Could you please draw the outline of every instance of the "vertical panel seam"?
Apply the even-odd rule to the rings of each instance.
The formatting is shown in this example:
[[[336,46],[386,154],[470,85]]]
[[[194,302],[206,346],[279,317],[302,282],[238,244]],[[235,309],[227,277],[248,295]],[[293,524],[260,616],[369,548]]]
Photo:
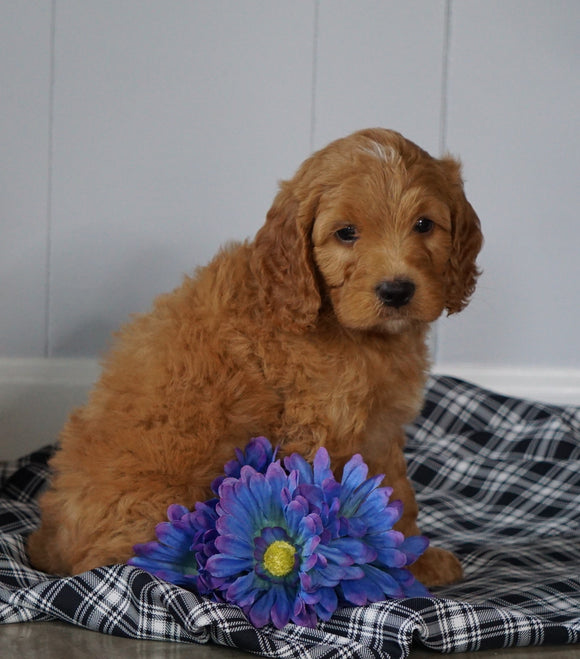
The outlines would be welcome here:
[[[314,0],[313,29],[312,60],[311,85],[311,97],[310,120],[310,135],[309,144],[311,153],[314,149],[316,122],[317,81],[318,67],[318,49],[319,27],[319,12],[320,0]]]
[[[44,317],[44,358],[50,358],[52,353],[51,331],[52,285],[52,231],[53,209],[53,148],[54,126],[54,98],[55,76],[55,44],[56,22],[56,0],[52,0],[51,7],[50,41],[49,86],[48,120],[47,187],[46,230],[45,282]]]
[[[448,107],[449,79],[449,70],[451,27],[452,0],[444,0],[443,32],[442,53],[441,86],[439,133],[439,155],[442,156],[447,150]],[[440,330],[440,323],[435,323],[432,327],[429,340],[432,358],[434,364],[438,362],[440,355],[440,338],[439,334]]]
[[[441,96],[440,119],[439,151],[442,156],[447,149],[448,108],[450,50],[451,28],[452,0],[445,0],[444,9],[443,36],[442,61]]]

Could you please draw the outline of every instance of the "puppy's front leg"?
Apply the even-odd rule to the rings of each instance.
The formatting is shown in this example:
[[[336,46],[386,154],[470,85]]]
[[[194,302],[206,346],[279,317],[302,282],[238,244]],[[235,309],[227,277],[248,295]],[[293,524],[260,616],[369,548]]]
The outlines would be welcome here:
[[[414,490],[407,476],[406,462],[403,454],[404,440],[404,434],[401,430],[386,444],[382,443],[380,457],[371,455],[367,460],[370,474],[385,473],[384,484],[393,488],[392,500],[400,500],[404,503],[402,519],[394,526],[406,536],[422,535],[417,525],[418,507],[416,502]],[[414,576],[425,585],[430,587],[452,583],[462,579],[463,572],[460,562],[454,554],[449,551],[436,547],[430,546],[425,552],[410,568]]]

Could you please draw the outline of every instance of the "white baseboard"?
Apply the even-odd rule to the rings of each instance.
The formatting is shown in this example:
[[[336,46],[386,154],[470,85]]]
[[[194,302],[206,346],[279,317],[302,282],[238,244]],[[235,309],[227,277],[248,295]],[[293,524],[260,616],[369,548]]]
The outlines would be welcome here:
[[[0,362],[0,460],[15,459],[47,444],[54,443],[71,409],[83,404],[92,385],[98,376],[100,368],[96,359],[18,359],[2,358]]]
[[[90,387],[94,383],[100,372],[99,360],[87,358],[54,358],[50,359],[38,358],[0,358],[0,386],[15,384],[19,385],[40,384],[44,386],[77,385]]]
[[[451,375],[461,379],[469,381],[496,392],[511,396],[560,405],[580,405],[580,369],[561,369],[526,367],[497,367],[481,365],[447,364],[436,364],[432,371],[437,374]]]
[[[54,442],[71,409],[84,403],[91,387],[99,373],[99,363],[93,359],[5,359],[0,359],[0,460],[12,459],[25,454],[45,444]],[[509,395],[558,404],[571,404],[580,405],[580,369],[500,368],[479,365],[439,364],[434,369],[435,373],[453,375],[492,390]]]

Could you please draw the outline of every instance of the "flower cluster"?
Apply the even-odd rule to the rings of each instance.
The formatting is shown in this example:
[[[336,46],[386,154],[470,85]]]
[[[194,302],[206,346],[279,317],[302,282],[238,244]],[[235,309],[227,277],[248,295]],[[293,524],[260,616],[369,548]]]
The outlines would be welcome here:
[[[380,486],[382,475],[367,479],[368,470],[360,455],[356,455],[345,465],[340,483],[334,478],[326,449],[319,448],[312,465],[295,453],[280,463],[267,438],[252,439],[244,451],[236,450],[237,459],[226,464],[224,476],[215,480],[212,486],[216,498],[196,505],[192,512],[177,504],[168,508],[168,521],[156,526],[157,541],[135,545],[135,556],[129,562],[165,580],[191,588],[215,600],[239,605],[255,627],[273,623],[278,629],[290,622],[314,628],[318,619],[328,620],[339,606],[365,604],[391,598],[430,596],[429,591],[413,577],[408,568],[426,549],[429,540],[421,536],[406,537],[392,528],[402,515],[401,501],[390,502],[392,488]]]

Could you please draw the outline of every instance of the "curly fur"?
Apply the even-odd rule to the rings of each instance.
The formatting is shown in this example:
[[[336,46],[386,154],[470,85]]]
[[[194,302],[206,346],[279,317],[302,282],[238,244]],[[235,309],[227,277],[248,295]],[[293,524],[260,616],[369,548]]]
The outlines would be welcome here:
[[[406,476],[402,426],[414,418],[421,406],[428,361],[425,339],[427,328],[445,309],[451,314],[465,307],[478,275],[475,260],[482,242],[478,218],[465,198],[458,163],[449,157],[438,161],[395,132],[373,128],[336,141],[307,159],[291,180],[284,182],[254,241],[230,245],[172,293],[158,297],[151,312],[137,317],[120,331],[115,347],[104,361],[102,374],[84,407],[73,412],[62,432],[60,446],[51,463],[54,474],[50,489],[41,497],[42,525],[28,541],[32,564],[48,572],[72,575],[96,566],[128,560],[134,544],[154,538],[154,528],[172,502],[189,506],[208,497],[210,481],[219,474],[236,446],[243,446],[252,436],[265,435],[285,453],[297,451],[311,459],[318,447],[326,445],[338,470],[353,453],[360,451],[374,473],[383,473],[406,510],[398,528],[408,534],[418,533],[416,497]],[[431,547],[412,569],[428,585],[450,582],[461,577],[461,567],[453,554]],[[403,279],[414,283],[414,296],[402,305],[388,305],[377,296],[377,285]],[[356,242],[343,241],[337,233],[347,225],[356,229]],[[429,231],[417,231],[417,219],[428,218],[434,223]]]

